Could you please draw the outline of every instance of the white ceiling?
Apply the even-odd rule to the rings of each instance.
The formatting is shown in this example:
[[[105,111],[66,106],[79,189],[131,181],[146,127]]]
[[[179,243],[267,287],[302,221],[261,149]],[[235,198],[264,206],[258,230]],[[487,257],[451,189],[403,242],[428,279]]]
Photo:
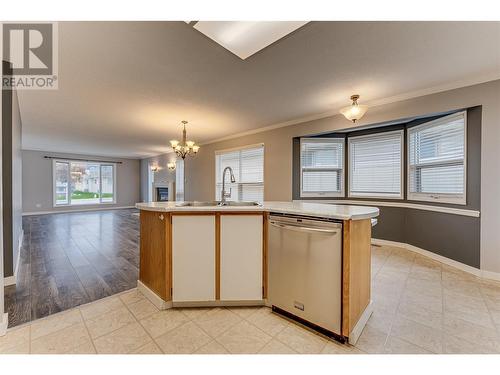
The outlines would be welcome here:
[[[180,138],[180,120],[189,120],[188,136],[200,144],[235,134],[336,110],[350,103],[349,96],[354,93],[361,94],[360,103],[378,102],[390,98],[424,92],[430,88],[448,88],[463,82],[471,83],[500,78],[500,23],[454,22],[311,22],[243,61],[184,22],[67,22],[59,24],[59,89],[52,91],[18,91],[23,125],[23,148],[108,156],[143,157],[169,151],[169,139]]]

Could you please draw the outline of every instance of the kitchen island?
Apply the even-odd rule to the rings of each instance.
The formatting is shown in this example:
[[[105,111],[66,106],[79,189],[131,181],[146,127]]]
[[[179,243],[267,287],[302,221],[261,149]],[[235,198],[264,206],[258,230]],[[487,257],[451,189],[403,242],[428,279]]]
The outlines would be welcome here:
[[[191,202],[150,202],[135,205],[140,211],[140,270],[138,289],[159,308],[210,306],[248,306],[267,305],[281,313],[290,313],[275,306],[272,291],[278,289],[277,275],[279,268],[279,256],[273,255],[269,240],[271,224],[278,227],[269,217],[285,216],[299,222],[311,219],[335,224],[339,226],[338,241],[339,255],[331,266],[332,271],[338,267],[338,284],[318,286],[338,297],[338,328],[325,330],[325,325],[312,324],[302,313],[306,309],[302,303],[296,302],[297,309],[289,316],[341,341],[355,342],[359,336],[372,311],[370,294],[371,284],[371,220],[380,213],[375,207],[294,202],[265,202],[260,205],[237,205],[223,206]],[[304,238],[304,247],[313,241],[308,233]],[[327,232],[319,227],[314,231]]]

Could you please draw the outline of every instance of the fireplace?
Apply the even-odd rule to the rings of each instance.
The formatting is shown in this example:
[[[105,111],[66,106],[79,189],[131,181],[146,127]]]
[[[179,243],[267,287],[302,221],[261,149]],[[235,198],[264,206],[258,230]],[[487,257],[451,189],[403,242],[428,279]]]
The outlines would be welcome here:
[[[172,182],[158,182],[153,184],[152,197],[153,201],[162,202],[172,201],[175,200],[175,192],[174,183]]]
[[[167,187],[157,187],[156,190],[156,201],[160,201],[158,202],[164,201],[168,201],[169,199],[169,188]]]

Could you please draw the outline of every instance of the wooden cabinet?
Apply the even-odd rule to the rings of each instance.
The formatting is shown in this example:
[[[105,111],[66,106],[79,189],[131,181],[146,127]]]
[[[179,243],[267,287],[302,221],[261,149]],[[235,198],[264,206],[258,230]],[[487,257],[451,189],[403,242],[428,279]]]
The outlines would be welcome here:
[[[172,215],[172,285],[173,291],[172,298],[173,302],[207,301],[211,301],[215,300],[216,264],[216,249],[215,214],[190,215]]]
[[[170,216],[165,213],[151,211],[141,210],[140,215],[140,269],[139,280],[156,294],[166,301],[170,300],[170,256],[169,252],[170,246],[169,234],[170,228]]]
[[[262,300],[263,296],[263,215],[249,215],[240,214],[236,215],[220,215],[220,299],[224,301]]]

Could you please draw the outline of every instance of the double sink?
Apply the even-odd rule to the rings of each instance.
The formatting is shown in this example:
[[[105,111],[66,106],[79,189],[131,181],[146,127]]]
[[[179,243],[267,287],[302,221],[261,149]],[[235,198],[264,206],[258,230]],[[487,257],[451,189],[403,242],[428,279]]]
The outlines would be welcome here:
[[[260,206],[261,204],[257,202],[247,201],[224,201],[226,202],[218,201],[191,201],[189,202],[180,202],[175,205],[178,207],[212,207],[235,206]]]

